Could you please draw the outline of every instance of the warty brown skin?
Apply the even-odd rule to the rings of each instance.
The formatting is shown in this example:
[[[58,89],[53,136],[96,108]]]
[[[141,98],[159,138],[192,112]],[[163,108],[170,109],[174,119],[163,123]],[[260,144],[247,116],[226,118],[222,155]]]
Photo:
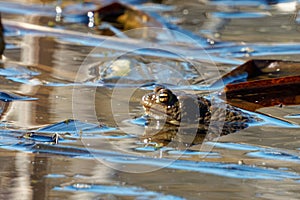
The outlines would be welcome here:
[[[166,124],[171,125],[179,126],[193,125],[197,124],[200,133],[205,133],[209,129],[217,132],[221,130],[221,135],[232,133],[247,127],[249,123],[261,121],[259,119],[239,109],[224,103],[211,103],[211,101],[203,97],[188,94],[184,94],[180,96],[176,96],[172,91],[162,86],[157,86],[154,91],[143,96],[142,103],[146,115],[156,120],[164,121]]]

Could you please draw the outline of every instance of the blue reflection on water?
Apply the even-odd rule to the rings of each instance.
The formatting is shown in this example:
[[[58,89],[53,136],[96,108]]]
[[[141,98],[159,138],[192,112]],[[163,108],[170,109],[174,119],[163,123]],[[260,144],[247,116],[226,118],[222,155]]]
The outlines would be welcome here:
[[[120,196],[137,196],[140,198],[155,199],[159,199],[163,200],[165,199],[176,200],[180,200],[185,199],[180,197],[171,195],[165,195],[162,193],[155,192],[153,191],[149,191],[139,187],[119,186],[100,185],[92,184],[94,185],[89,184],[75,183],[76,184],[65,186],[59,187],[55,187],[52,189],[58,191],[79,192],[87,192],[103,194],[110,194]]]
[[[246,19],[253,18],[259,18],[264,17],[269,15],[271,14],[259,12],[216,12],[212,14],[214,15],[213,16],[225,19],[233,19],[238,18],[236,19],[244,18],[248,18]]]
[[[289,114],[283,117],[287,118],[298,119],[300,119],[300,114]]]
[[[96,158],[108,162],[122,164],[130,164],[151,166],[157,168],[166,168],[197,172],[211,174],[233,178],[244,179],[271,179],[275,180],[290,179],[299,179],[300,175],[296,173],[285,170],[281,170],[269,168],[254,166],[242,165],[231,163],[205,162],[200,162],[180,160],[165,159],[163,158],[160,159],[148,157],[142,156],[144,157],[137,156],[121,153],[103,150],[86,149],[84,148],[67,147],[60,145],[53,145],[37,144],[39,145],[30,144],[26,146],[18,144],[13,145],[3,146],[1,148],[5,148],[17,150],[27,151],[35,153],[42,153],[60,155],[69,156],[84,159],[94,159]]]
[[[47,178],[66,178],[66,175],[60,174],[48,174],[43,177]]]
[[[223,148],[235,150],[246,151],[252,151],[261,150],[262,148],[255,146],[243,144],[233,143],[227,143],[211,142],[206,142],[206,144],[219,148]]]
[[[251,152],[247,153],[247,156],[253,157],[257,157],[265,159],[280,160],[290,162],[295,162],[300,163],[300,157],[299,155],[295,155],[283,152],[280,152],[275,150],[271,151],[272,150],[262,150],[264,151]]]
[[[103,125],[89,123],[83,122],[77,120],[69,119],[71,120],[66,120],[62,122],[61,122],[51,125],[41,128],[34,132],[49,133],[68,133],[74,135],[90,133],[95,133],[112,131],[116,130],[116,128],[110,127]]]
[[[5,102],[18,101],[26,101],[37,100],[37,98],[28,97],[24,96],[21,96],[13,93],[5,92],[1,92],[0,90],[0,100]]]
[[[215,152],[205,152],[189,150],[179,151],[181,150],[172,150],[168,151],[168,154],[173,155],[181,155],[185,156],[183,155],[196,156],[205,156],[207,158],[221,158],[221,155],[219,153]]]

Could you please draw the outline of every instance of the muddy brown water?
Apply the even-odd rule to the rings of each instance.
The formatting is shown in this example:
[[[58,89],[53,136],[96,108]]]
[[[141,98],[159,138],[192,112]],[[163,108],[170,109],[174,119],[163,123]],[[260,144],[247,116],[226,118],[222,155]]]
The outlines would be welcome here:
[[[200,199],[300,199],[300,132],[299,125],[300,105],[265,108],[258,111],[269,116],[257,114],[267,122],[202,144],[186,147],[175,148],[170,146],[159,148],[144,143],[139,139],[144,133],[144,128],[139,120],[143,113],[140,103],[140,98],[152,89],[153,83],[175,84],[177,90],[188,90],[206,94],[212,92],[205,90],[207,85],[232,68],[252,58],[272,58],[299,61],[300,48],[299,27],[299,17],[295,16],[296,1],[280,1],[276,4],[269,4],[265,1],[191,1],[183,3],[179,1],[163,1],[163,4],[140,4],[138,8],[157,13],[165,23],[176,23],[176,28],[191,40],[167,40],[166,32],[158,33],[157,42],[139,38],[122,38],[116,39],[93,35],[94,31],[87,28],[87,24],[55,22],[55,11],[56,1],[0,1],[6,41],[5,60],[1,61],[0,74],[1,91],[11,92],[22,96],[37,99],[15,100],[8,102],[1,102],[0,143],[0,199]],[[24,133],[39,130],[47,137],[23,138]],[[138,51],[134,46],[149,47],[149,44],[165,47],[162,51],[143,49]],[[53,144],[49,139],[55,132],[61,135],[58,144]],[[80,121],[74,124],[81,128],[75,129],[72,121],[63,122],[73,118]],[[77,4],[72,1],[63,1],[64,5]],[[205,49],[205,53],[211,57],[209,62],[199,44]],[[53,27],[47,27],[48,22],[57,24]],[[194,45],[192,41],[197,41],[197,49]]]

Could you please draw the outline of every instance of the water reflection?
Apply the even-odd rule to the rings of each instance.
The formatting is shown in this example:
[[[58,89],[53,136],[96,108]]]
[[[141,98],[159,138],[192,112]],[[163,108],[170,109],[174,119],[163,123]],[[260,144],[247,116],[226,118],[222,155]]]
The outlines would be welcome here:
[[[80,56],[76,48],[71,48],[65,45],[58,44],[53,38],[43,38],[30,35],[24,36],[20,51],[20,61],[23,66],[30,66],[23,69],[27,70],[30,68],[36,72],[33,77],[29,76],[10,75],[9,79],[14,80],[15,90],[22,94],[38,98],[37,101],[24,102],[20,101],[12,102],[9,109],[2,118],[8,121],[14,121],[16,126],[30,128],[48,123],[60,121],[65,119],[72,118],[72,87],[49,87],[43,86],[49,82],[60,82],[64,83],[69,82],[73,82],[76,76],[77,71],[81,63]],[[8,70],[12,63],[6,63],[6,67]],[[17,84],[19,83],[23,83],[25,80],[27,84]],[[18,66],[17,70],[21,68]],[[9,52],[7,56],[10,56]]]
[[[2,167],[3,166],[14,166],[14,174],[7,174],[5,178],[3,179],[7,179],[7,183],[5,180],[3,186],[1,183],[1,189],[4,189],[1,191],[7,191],[4,193],[1,192],[3,196],[9,199],[14,199],[14,200],[18,199],[29,200],[33,199],[33,189],[31,185],[31,175],[32,169],[31,164],[32,158],[29,154],[21,152],[17,152],[12,162],[1,162]]]
[[[156,148],[148,148],[139,142],[139,138],[144,132],[143,126],[138,127],[127,124],[128,120],[141,115],[140,99],[146,90],[153,88],[151,84],[136,91],[130,100],[124,98],[131,90],[130,85],[122,85],[122,89],[115,108],[118,112],[112,112],[111,99],[118,70],[105,72],[100,76],[98,64],[94,67],[89,66],[77,74],[83,60],[97,44],[103,41],[102,37],[77,33],[37,27],[33,28],[27,24],[12,25],[15,21],[11,21],[5,25],[11,29],[6,32],[8,47],[4,55],[8,58],[0,70],[1,89],[39,99],[27,101],[22,100],[7,102],[0,101],[1,120],[0,141],[0,168],[1,180],[0,199],[61,199],[66,197],[70,199],[131,198],[155,198],[163,197],[177,199],[185,198],[190,199],[221,199],[229,195],[233,198],[239,199],[251,196],[266,198],[297,198],[299,183],[299,145],[298,138],[299,128],[278,127],[274,128],[267,126],[251,127],[237,134],[231,134],[222,138],[222,142],[210,143],[214,152],[209,153],[200,151],[199,145],[189,147],[189,151],[183,151],[173,148],[165,148],[160,151]],[[270,5],[260,7],[261,1],[200,1],[184,4],[180,1],[173,1],[178,9],[165,10],[162,16],[170,21],[166,14],[176,15],[182,23],[176,24],[183,28],[188,28],[196,34],[210,38],[207,51],[213,55],[212,60],[216,61],[220,70],[227,71],[243,61],[236,61],[234,57],[268,56],[299,60],[298,27],[289,20],[292,13],[280,13]],[[54,124],[73,117],[75,107],[77,116],[85,122],[105,123],[109,127],[117,127],[116,120],[120,123],[122,130],[111,129],[107,131],[83,132],[84,140],[77,133],[68,138],[67,134],[62,134],[65,138],[55,145],[39,140],[21,137],[24,133],[19,129],[36,129],[48,124]],[[203,83],[192,67],[164,52],[144,49],[136,53],[143,56],[129,56],[124,59],[133,63],[132,69],[138,64],[142,65],[127,77],[145,80],[146,69],[156,69],[157,78],[162,79],[171,73],[158,71],[162,63],[182,72],[181,76],[192,83]],[[92,55],[96,64],[100,61],[107,62],[114,57],[118,57],[119,50],[133,49],[135,43],[131,40],[127,43],[122,40],[112,40],[97,53]],[[299,106],[269,109],[272,114],[299,123]],[[174,45],[171,50],[189,55],[199,60],[203,59],[207,62],[206,54],[198,54],[200,49]],[[15,15],[6,14],[5,18],[39,24],[45,21],[44,17],[30,15],[24,18],[23,13]],[[215,72],[208,63],[197,67],[204,73],[205,78],[214,79]],[[39,3],[57,3],[54,1],[34,1],[14,0],[14,2]],[[149,173],[126,173],[125,171],[138,172],[155,169],[160,169]],[[78,95],[74,102],[74,84]],[[235,18],[237,10],[243,18]],[[101,160],[110,163],[110,167],[103,164]],[[270,43],[257,44],[267,39]],[[177,12],[183,13],[183,19]],[[117,171],[112,168],[120,169],[124,171]],[[209,3],[215,2],[217,7]],[[48,127],[39,129],[46,131]],[[173,77],[174,82],[180,83]],[[123,109],[127,104],[128,110]],[[246,44],[241,41],[250,42]]]

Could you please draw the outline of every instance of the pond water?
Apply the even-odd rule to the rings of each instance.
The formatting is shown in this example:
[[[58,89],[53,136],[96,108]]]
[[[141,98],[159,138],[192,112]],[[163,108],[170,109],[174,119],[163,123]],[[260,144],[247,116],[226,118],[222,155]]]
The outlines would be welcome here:
[[[179,0],[153,1],[124,1],[147,13],[160,23],[163,27],[135,29],[123,32],[114,29],[113,24],[104,22],[117,36],[100,35],[100,31],[87,22],[77,9],[92,9],[94,4],[82,6],[81,1],[12,0],[14,1],[0,1],[0,10],[5,31],[6,48],[0,68],[1,99],[0,144],[0,199],[173,199],[293,199],[300,199],[300,105],[264,108],[255,114],[266,122],[257,126],[251,126],[238,132],[196,145],[158,147],[154,144],[145,144],[141,138],[145,131],[142,107],[140,103],[142,96],[152,90],[155,84],[165,84],[174,89],[207,95],[219,92],[207,87],[228,71],[250,59],[280,59],[300,62],[300,22],[297,1],[241,1],[193,0],[183,3]]]

